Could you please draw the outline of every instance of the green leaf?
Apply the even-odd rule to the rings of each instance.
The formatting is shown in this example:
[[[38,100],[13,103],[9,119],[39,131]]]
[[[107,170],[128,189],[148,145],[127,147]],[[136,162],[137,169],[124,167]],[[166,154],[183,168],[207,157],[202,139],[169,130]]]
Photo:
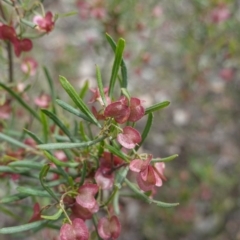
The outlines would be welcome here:
[[[22,169],[16,169],[12,167],[6,166],[0,166],[0,173],[23,173],[21,174],[28,172],[29,172],[29,169],[28,168]]]
[[[94,145],[99,142],[100,142],[106,138],[108,136],[105,136],[98,138],[92,141],[85,142],[81,143],[55,143],[43,144],[36,146],[40,149],[46,150],[63,149],[80,148],[85,148]]]
[[[44,221],[38,221],[26,224],[21,225],[19,226],[9,227],[1,228],[0,230],[0,234],[10,234],[17,233],[30,230],[34,229],[46,224],[47,222],[47,220],[42,220]]]
[[[59,219],[63,212],[63,211],[64,210],[60,209],[57,211],[58,212],[53,215],[49,216],[45,215],[41,215],[41,218],[46,219],[52,220],[56,220]]]
[[[115,181],[114,185],[115,185],[119,188],[117,189],[121,189],[123,183],[126,178],[128,171],[129,171],[129,167],[123,167],[125,168],[120,168],[116,173]]]
[[[89,82],[87,81],[85,81],[84,85],[81,90],[79,94],[79,96],[82,100],[84,98],[89,88]]]
[[[171,103],[168,101],[163,101],[165,102],[155,104],[150,107],[146,108],[145,112],[145,116],[146,115],[150,113],[161,109],[166,107]]]
[[[145,127],[141,136],[142,138],[141,143],[140,141],[139,146],[138,144],[135,148],[136,152],[144,142],[147,137],[152,126],[153,121],[153,117],[154,117],[152,112],[151,111],[148,115],[148,117]]]
[[[44,142],[47,143],[48,141],[48,133],[49,129],[47,119],[42,110],[40,113],[40,115],[43,128],[43,132]]]
[[[115,52],[115,57],[112,69],[112,71],[109,86],[109,92],[108,92],[111,99],[112,99],[113,96],[114,86],[116,82],[117,77],[119,68],[122,60],[122,57],[125,45],[125,40],[121,38],[118,41],[118,43]]]
[[[68,175],[65,170],[63,170],[61,166],[64,165],[63,162],[60,161],[56,158],[49,152],[48,151],[44,151],[45,156],[52,162],[55,164],[59,172],[59,174],[61,174],[68,182],[69,178]],[[73,167],[74,166],[77,164],[71,163]],[[69,163],[68,164],[69,166]]]
[[[119,203],[119,191],[117,192],[116,193],[113,200],[113,206],[115,214],[118,215],[120,214],[120,207],[121,205]]]
[[[96,71],[97,81],[98,87],[100,94],[101,97],[103,101],[104,105],[105,107],[106,105],[106,100],[104,92],[103,84],[102,82],[101,73],[99,68],[96,64]]]
[[[41,190],[38,190],[31,187],[27,187],[21,186],[19,187],[17,187],[17,191],[20,193],[25,194],[29,196],[33,196],[46,197],[50,197],[49,193],[45,191]]]
[[[24,172],[24,173],[29,171],[33,169],[40,170],[43,168],[44,164],[39,162],[34,162],[30,160],[18,160],[20,161],[15,161],[8,164],[8,166],[4,166],[0,166],[0,171],[2,170],[4,172],[4,171],[13,172],[20,172],[18,171]],[[64,175],[62,172],[55,168],[52,168],[48,170],[51,172],[56,173]],[[22,170],[20,169],[16,169],[16,167],[21,168],[26,168]],[[1,167],[3,167],[3,169],[1,169]]]
[[[81,140],[85,142],[90,140],[88,136],[87,136],[85,132],[85,128],[83,122],[80,122],[79,125],[79,135],[81,136]]]
[[[100,206],[101,208],[109,205],[113,200],[116,194],[119,190],[120,189],[116,186],[118,185],[115,185],[113,190],[107,201]]]
[[[56,96],[55,98],[54,82],[50,75],[50,74],[46,66],[44,66],[43,69],[46,79],[47,79],[50,90],[50,93],[52,94],[50,94],[53,100],[52,103],[53,113],[57,114],[56,113],[55,102]]]
[[[179,205],[179,203],[167,203],[155,200],[153,200],[153,203],[160,207],[166,208],[175,207]]]
[[[21,105],[33,116],[39,121],[41,121],[39,116],[35,110],[34,110],[30,107],[28,105],[22,98],[11,89],[6,86],[2,83],[0,83],[0,87],[4,88],[10,95],[18,101],[20,105]]]
[[[78,11],[70,11],[72,12],[64,13],[57,14],[59,18],[67,17],[77,15],[78,13]]]
[[[58,198],[57,197],[53,191],[46,185],[45,186],[44,179],[46,176],[49,170],[50,166],[49,164],[45,165],[44,166],[40,172],[39,177],[40,182],[42,186],[49,194],[54,199],[58,202],[59,202]]]
[[[34,133],[26,129],[23,130],[32,138],[37,142],[35,143],[42,144],[43,144],[43,141],[38,138]]]
[[[121,151],[112,146],[108,144],[105,144],[105,147],[113,154],[124,160],[124,161],[128,163],[130,162],[128,156]]]
[[[38,162],[34,162],[31,160],[18,160],[20,161],[15,161],[8,164],[9,167],[24,167],[28,168],[27,167],[31,169],[31,170],[33,169],[37,169],[37,170],[41,169],[44,165],[43,164]]]
[[[62,108],[75,115],[87,121],[95,124],[90,118],[76,109],[70,105],[65,102],[61,100],[57,99],[56,101],[58,105],[62,107]]]
[[[174,207],[180,204],[178,203],[167,203],[155,200],[154,200],[151,198],[150,198],[142,192],[139,189],[139,188],[132,183],[126,178],[124,179],[126,180],[124,180],[128,187],[140,198],[144,200],[148,203],[150,203],[148,204],[154,203],[158,206],[166,208],[167,207]]]
[[[164,158],[152,159],[151,161],[152,163],[161,162],[168,162],[173,160],[178,157],[178,154],[173,154],[175,155],[172,155],[168,157]]]
[[[124,61],[122,59],[121,68],[122,79],[122,83],[121,87],[123,88],[127,88],[128,84],[127,79],[127,68]]]
[[[124,96],[128,99],[128,103],[130,103],[130,98],[131,98],[129,93],[127,89],[125,88],[121,88],[121,91]]]
[[[87,171],[87,165],[85,159],[83,162],[83,165],[81,173],[81,179],[79,183],[79,186],[82,186],[85,180],[86,175]]]
[[[92,113],[88,108],[86,105],[78,95],[74,88],[73,87],[68,81],[67,79],[62,76],[60,76],[60,82],[62,86],[65,90],[76,105],[80,110],[94,122],[97,126],[101,127],[97,120]]]
[[[0,204],[9,203],[16,201],[18,201],[27,197],[28,197],[28,195],[20,193],[16,193],[18,194],[14,194],[12,195],[6,196],[0,199]]]
[[[75,162],[64,162],[59,160],[49,153],[50,152],[44,151],[44,154],[47,158],[48,159],[57,166],[65,167],[69,167],[73,168],[79,166],[79,163]]]
[[[21,23],[22,23],[31,28],[35,28],[37,26],[34,22],[26,20],[27,19],[21,18],[20,19]]]
[[[98,155],[99,157],[102,156],[103,153],[105,149],[104,150],[105,145],[105,142],[104,141],[100,142],[98,149],[97,157]],[[99,164],[98,160],[97,163],[98,164]],[[97,168],[99,167],[98,165]]]
[[[55,114],[51,112],[46,109],[41,109],[41,111],[51,119],[52,119],[55,124],[68,136],[70,140],[74,142],[75,141],[72,137],[68,129],[67,128],[62,122]]]
[[[0,139],[1,139],[10,143],[18,147],[23,148],[29,150],[35,151],[35,149],[31,147],[30,146],[23,143],[17,140],[6,135],[2,133],[0,133]]]
[[[121,72],[122,78],[121,87],[123,88],[127,88],[128,83],[127,80],[127,70],[126,65],[123,59],[122,58],[121,65]],[[112,39],[110,35],[106,34],[106,37],[111,47],[114,52],[116,51],[116,44],[113,39]]]

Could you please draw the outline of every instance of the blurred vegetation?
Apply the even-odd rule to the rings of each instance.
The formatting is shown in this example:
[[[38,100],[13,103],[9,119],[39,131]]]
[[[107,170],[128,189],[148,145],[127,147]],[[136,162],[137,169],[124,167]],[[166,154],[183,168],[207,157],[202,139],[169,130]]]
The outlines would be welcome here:
[[[171,209],[161,209],[141,203],[137,206],[127,198],[122,204],[124,233],[120,239],[200,240],[204,239],[219,240],[240,239],[239,179],[240,167],[239,158],[240,150],[239,146],[240,112],[239,104],[240,80],[239,64],[240,59],[239,30],[240,2],[236,0],[157,0],[141,1],[131,0],[121,1],[117,0],[101,1],[87,1],[98,13],[85,17],[81,16],[80,1],[44,1],[46,8],[61,13],[78,10],[78,14],[58,20],[53,32],[35,42],[35,49],[32,53],[39,63],[38,73],[31,81],[32,95],[39,95],[41,91],[48,92],[41,65],[47,66],[57,83],[58,75],[64,75],[76,86],[82,86],[82,81],[88,79],[91,87],[94,87],[92,81],[95,76],[95,63],[103,69],[103,79],[107,83],[109,75],[106,59],[111,58],[111,50],[107,45],[104,35],[106,31],[116,38],[125,37],[127,45],[125,57],[129,71],[130,87],[132,92],[146,100],[146,105],[163,100],[171,101],[170,108],[155,116],[153,129],[147,143],[144,146],[145,151],[153,152],[155,156],[163,157],[179,152],[179,158],[167,166],[167,181],[159,191],[159,196],[164,201],[179,201],[181,206]],[[17,74],[21,59],[15,63]],[[57,87],[58,95],[62,97],[61,87]]]

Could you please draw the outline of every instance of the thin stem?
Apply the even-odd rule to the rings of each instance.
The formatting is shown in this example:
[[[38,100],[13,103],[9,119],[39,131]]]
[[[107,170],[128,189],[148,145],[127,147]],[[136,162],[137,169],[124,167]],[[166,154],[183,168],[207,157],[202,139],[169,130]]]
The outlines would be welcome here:
[[[107,201],[101,206],[99,207],[104,207],[108,205],[113,199],[115,195],[118,191],[119,190],[117,186],[116,185],[111,195]]]
[[[97,218],[95,214],[93,214],[92,219],[93,223],[95,227],[98,238],[98,240],[102,240],[102,238],[100,238],[98,231],[97,225],[98,227],[98,222]]]
[[[11,42],[9,41],[7,42],[7,46],[8,62],[8,69],[9,83],[13,83],[14,81],[14,77],[13,66],[13,62],[12,49]]]

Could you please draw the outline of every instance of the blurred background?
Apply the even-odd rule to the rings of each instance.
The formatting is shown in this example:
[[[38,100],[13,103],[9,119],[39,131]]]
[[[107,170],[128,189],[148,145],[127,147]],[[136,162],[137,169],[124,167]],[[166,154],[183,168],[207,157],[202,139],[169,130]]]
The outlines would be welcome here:
[[[34,49],[31,53],[40,65],[34,80],[33,90],[40,92],[48,92],[41,65],[47,66],[56,82],[59,97],[63,94],[58,81],[58,75],[63,75],[76,87],[81,87],[87,79],[91,87],[95,87],[95,63],[102,71],[104,82],[108,84],[113,58],[113,54],[105,38],[106,31],[116,40],[121,37],[126,40],[125,58],[129,76],[129,90],[131,95],[145,100],[145,106],[167,100],[171,102],[170,106],[155,115],[153,128],[146,143],[141,151],[151,153],[156,157],[166,157],[173,154],[179,154],[179,157],[172,162],[166,164],[166,182],[157,192],[156,198],[162,201],[181,203],[177,208],[164,209],[148,205],[139,201],[128,199],[122,201],[122,221],[123,229],[120,240],[134,239],[139,240],[236,240],[240,239],[240,188],[239,181],[240,165],[239,160],[240,144],[240,73],[239,69],[240,59],[240,0],[123,0],[56,1],[44,0],[45,8],[61,15],[68,12],[76,12],[72,16],[62,17],[57,20],[54,31],[34,42]],[[137,124],[138,129],[144,128],[144,120]]]

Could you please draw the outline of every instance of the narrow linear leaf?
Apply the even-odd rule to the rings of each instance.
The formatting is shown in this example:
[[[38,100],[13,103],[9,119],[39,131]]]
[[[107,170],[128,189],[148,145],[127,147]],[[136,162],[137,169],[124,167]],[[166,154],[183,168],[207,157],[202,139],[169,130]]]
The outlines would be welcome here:
[[[178,157],[178,154],[173,154],[175,155],[172,155],[168,157],[164,158],[152,159],[151,163],[152,161],[152,163],[159,162],[168,162],[173,160]]]
[[[117,192],[116,193],[113,200],[113,205],[114,211],[118,216],[120,214],[120,210],[119,197],[119,191]]]
[[[53,229],[59,231],[59,225],[54,224],[50,223],[47,224],[34,230],[34,232],[37,232],[44,228],[48,228]]]
[[[97,126],[101,127],[97,120],[89,109],[86,105],[78,95],[74,88],[73,87],[68,81],[67,79],[62,76],[60,76],[59,79],[62,86],[65,90],[76,105],[79,109],[93,121]]]
[[[40,33],[36,34],[35,32],[35,34],[27,33],[25,35],[24,33],[24,38],[36,39],[41,37],[45,35],[47,33]]]
[[[31,170],[27,168],[21,169],[17,169],[12,167],[6,166],[0,166],[0,172],[3,173],[19,173],[17,174],[22,173],[20,174],[26,173],[30,171]]]
[[[96,71],[97,81],[98,87],[100,94],[101,98],[102,98],[104,105],[105,107],[106,105],[106,100],[105,96],[104,91],[102,80],[101,73],[99,68],[96,64]]]
[[[30,230],[34,229],[46,224],[47,222],[47,220],[42,220],[44,221],[38,221],[31,223],[25,224],[18,226],[9,227],[1,228],[0,230],[0,234],[10,234],[17,233]]]
[[[101,205],[101,207],[104,207],[110,205],[108,204],[112,202],[114,198],[116,193],[117,193],[119,189],[116,184],[114,187],[114,189],[106,202]]]
[[[82,120],[79,124],[79,134],[81,138],[81,140],[85,142],[90,140],[86,133],[85,132],[85,128],[83,123]]]
[[[148,115],[148,118],[144,129],[141,136],[142,138],[141,143],[140,141],[139,145],[136,146],[135,150],[137,151],[143,143],[147,137],[152,126],[154,116],[152,112],[151,111]]]
[[[2,83],[0,83],[0,87],[4,88],[8,93],[16,99],[19,103],[21,105],[29,112],[30,112],[32,116],[33,116],[39,121],[41,121],[39,115],[38,116],[37,112],[27,105],[23,99],[11,89],[6,86]]]
[[[41,169],[44,165],[43,163],[35,162],[34,162],[30,160],[18,160],[20,161],[15,161],[8,164],[9,167],[28,167],[32,170],[33,169],[37,169],[37,170]]]
[[[25,194],[29,196],[33,196],[46,197],[50,197],[49,193],[45,191],[41,190],[37,190],[33,188],[27,187],[26,187],[20,186],[22,187],[17,187],[17,191],[20,193]]]
[[[79,96],[81,99],[85,99],[84,98],[89,88],[89,81],[85,81],[85,82],[82,88],[81,89],[80,94],[79,92]]]
[[[130,98],[131,98],[129,93],[127,89],[125,88],[121,88],[121,91],[124,96],[128,99],[128,102],[130,102]]]
[[[121,189],[123,183],[126,178],[127,175],[129,170],[129,167],[123,167],[125,168],[120,168],[116,173],[115,181],[114,185],[115,185],[119,188],[117,189]]]
[[[122,152],[114,147],[108,144],[105,144],[105,147],[113,154],[124,160],[124,161],[128,163],[130,162],[127,155]]]
[[[179,205],[179,203],[167,203],[155,200],[153,200],[153,203],[160,207],[166,208],[175,207]]]
[[[0,133],[0,139],[1,139],[10,143],[18,147],[30,150],[35,151],[35,149],[31,147],[30,146],[23,143],[17,140],[6,135],[2,133]]]
[[[51,119],[52,119],[55,124],[68,136],[70,140],[74,142],[75,141],[72,137],[68,129],[67,128],[62,122],[55,114],[51,112],[46,109],[41,109],[42,112]]]
[[[41,219],[42,218],[44,219],[55,220],[59,219],[63,212],[63,211],[64,210],[60,209],[53,215],[49,216],[45,215],[41,215]]]
[[[63,165],[63,162],[60,161],[56,158],[49,152],[48,151],[44,151],[45,156],[52,162],[56,165],[57,169],[62,176],[65,176],[63,177],[67,180],[69,179],[68,177],[68,173],[67,175],[66,171],[63,170],[61,165]],[[51,169],[48,170],[51,171]]]
[[[124,180],[128,187],[138,196],[142,199],[146,201],[147,203],[152,204],[150,203],[154,203],[158,206],[166,208],[167,207],[174,207],[180,204],[178,203],[167,203],[155,200],[154,200],[150,198],[142,192],[132,183],[126,178],[124,179],[126,180]]]
[[[43,144],[43,141],[38,138],[34,133],[26,129],[23,130],[31,137],[31,138],[35,140],[35,142],[39,144]]]
[[[54,137],[57,141],[58,142],[64,142],[68,141],[69,143],[69,138],[66,136],[64,136],[55,134],[53,135]]]
[[[49,129],[47,120],[46,116],[43,112],[42,110],[40,113],[40,114],[43,130],[43,135],[45,144],[46,143],[48,142],[48,135]]]
[[[0,171],[5,172],[3,171],[7,172],[16,173],[14,172],[21,173],[27,173],[31,170],[33,169],[40,170],[42,169],[44,165],[43,163],[33,162],[29,160],[20,160],[22,161],[17,161],[9,163],[8,166],[0,166]],[[50,168],[49,171],[54,173],[61,174],[61,173],[58,169],[54,168]],[[15,169],[17,168],[16,167],[19,168],[21,169]],[[21,168],[23,168],[22,170]]]
[[[16,130],[7,129],[3,129],[2,132],[6,134],[8,136],[10,136],[20,138],[22,136],[22,132],[14,131]]]
[[[9,203],[16,201],[22,200],[23,199],[29,196],[26,194],[20,193],[16,193],[18,194],[14,194],[12,195],[6,196],[0,199],[0,204]]]
[[[127,68],[125,63],[122,59],[121,68],[122,82],[121,88],[122,86],[122,88],[126,88],[128,87],[127,72]]]
[[[42,186],[49,194],[54,199],[58,202],[59,201],[57,197],[53,191],[46,185],[45,186],[44,179],[46,176],[49,170],[50,166],[49,164],[48,164],[44,166],[40,172],[39,177],[40,182]]]
[[[63,149],[80,148],[83,148],[91,146],[105,139],[106,137],[107,136],[103,136],[103,137],[95,139],[95,140],[82,143],[55,143],[47,144],[43,144],[36,146],[40,149],[46,150]]]
[[[126,177],[124,180],[124,181],[131,190],[139,197],[144,200],[148,203],[151,203],[152,201],[149,197],[139,190],[137,186],[129,181]]]
[[[85,180],[87,169],[87,165],[85,159],[83,162],[83,165],[81,173],[81,179],[79,183],[79,186],[82,186]]]
[[[159,110],[168,106],[169,106],[170,102],[168,101],[163,101],[165,102],[155,104],[150,107],[146,108],[145,112],[145,116],[146,115],[152,112]]]
[[[72,12],[58,14],[59,19],[60,18],[67,17],[75,15],[79,14],[78,13],[78,11],[70,11]]]
[[[123,88],[127,88],[128,83],[127,80],[127,70],[126,65],[123,59],[122,58],[121,65],[121,70],[122,80],[121,87]],[[111,36],[106,33],[106,38],[109,43],[111,47],[114,52],[116,51],[116,45],[115,41],[111,38]]]
[[[112,71],[109,86],[109,94],[110,98],[112,98],[113,92],[117,77],[119,68],[122,60],[122,57],[125,45],[125,40],[121,38],[118,41],[117,46],[115,52],[115,57],[112,69]]]
[[[34,28],[37,26],[36,24],[23,18],[21,18],[20,21],[24,24],[29,27]]]
[[[106,35],[105,35],[107,40],[111,47],[114,52],[115,52],[116,48],[116,43],[115,42],[110,35],[106,33]]]
[[[73,168],[78,166],[80,164],[76,162],[64,162],[59,160],[49,153],[50,152],[44,151],[44,154],[47,158],[48,159],[57,166],[65,167],[69,167]]]
[[[54,82],[46,66],[44,66],[43,69],[46,79],[47,79],[50,90],[51,96],[53,100],[52,103],[53,112],[56,114],[55,101],[56,98],[55,95]]]
[[[66,182],[65,179],[59,179],[54,181],[50,180],[48,181],[46,185],[46,186],[50,187],[54,187]]]
[[[102,156],[103,152],[104,152],[105,142],[103,141],[101,142],[100,143],[98,148],[98,152],[97,156],[100,156],[98,157]],[[98,160],[97,163],[99,163]],[[99,167],[98,165],[97,168]]]
[[[61,100],[57,99],[56,101],[58,105],[62,107],[62,108],[75,115],[87,121],[95,124],[90,118],[76,109],[70,105],[65,102]]]

